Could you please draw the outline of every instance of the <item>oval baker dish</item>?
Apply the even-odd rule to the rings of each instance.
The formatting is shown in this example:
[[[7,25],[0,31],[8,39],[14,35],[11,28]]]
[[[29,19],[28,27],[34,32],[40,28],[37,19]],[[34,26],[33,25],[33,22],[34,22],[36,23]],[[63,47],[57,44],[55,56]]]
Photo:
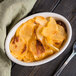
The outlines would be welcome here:
[[[43,64],[50,61],[54,59],[58,56],[65,50],[69,43],[71,39],[72,33],[71,25],[70,24],[66,18],[58,14],[54,13],[45,12],[43,13],[38,13],[25,18],[17,23],[11,30],[8,35],[6,39],[5,46],[6,53],[9,58],[10,59],[14,62],[21,65],[28,66],[34,66],[38,65]]]

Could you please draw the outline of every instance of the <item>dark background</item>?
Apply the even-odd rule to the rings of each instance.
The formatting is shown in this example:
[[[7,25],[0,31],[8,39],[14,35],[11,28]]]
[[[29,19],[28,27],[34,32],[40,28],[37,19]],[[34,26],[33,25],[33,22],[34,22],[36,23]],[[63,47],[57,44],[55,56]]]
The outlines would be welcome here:
[[[72,46],[74,42],[76,39],[76,0],[37,0],[37,1],[34,7],[30,13],[27,15],[29,15],[40,12],[53,12],[58,13],[64,16],[70,21],[73,31],[72,39],[69,45],[65,51],[59,56],[55,59],[43,65],[38,66],[34,67],[26,67],[18,65],[14,63],[13,62],[12,71],[12,76],[53,76],[54,74],[57,70],[64,62],[69,56],[71,54],[72,50]],[[74,56],[74,57],[65,68],[60,75],[61,76],[76,76],[76,56]]]

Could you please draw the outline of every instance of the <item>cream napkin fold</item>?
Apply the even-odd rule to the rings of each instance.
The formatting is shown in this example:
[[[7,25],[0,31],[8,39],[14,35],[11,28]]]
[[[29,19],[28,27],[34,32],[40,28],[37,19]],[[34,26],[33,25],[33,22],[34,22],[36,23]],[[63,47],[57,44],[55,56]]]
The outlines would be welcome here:
[[[18,21],[29,13],[33,7],[36,1],[37,0],[3,0],[0,4],[0,76],[10,76],[11,74],[11,62],[7,57],[5,53],[4,47],[4,43],[6,36],[7,29],[6,28],[7,26],[11,26],[17,23]]]

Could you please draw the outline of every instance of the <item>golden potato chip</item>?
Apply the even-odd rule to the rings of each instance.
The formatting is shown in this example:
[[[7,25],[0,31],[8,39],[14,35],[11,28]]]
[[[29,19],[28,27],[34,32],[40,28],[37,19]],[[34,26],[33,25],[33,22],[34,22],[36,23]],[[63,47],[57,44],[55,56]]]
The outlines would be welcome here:
[[[66,38],[66,33],[64,28],[60,25],[58,25],[58,32],[56,36],[54,36],[54,46],[55,46],[59,48],[60,48],[63,42]]]
[[[50,43],[57,47],[57,48],[61,48],[60,47],[65,39],[66,39],[66,33],[63,27],[59,25],[58,26],[58,32],[54,35],[52,37],[51,36],[49,40],[49,38],[47,39],[49,43]],[[51,40],[53,41],[50,41]]]
[[[44,51],[43,45],[42,47],[41,44],[42,43],[38,42],[37,38],[36,40],[36,37],[34,33],[32,37],[29,41],[29,49],[33,55],[35,60],[37,60],[35,59],[39,57],[39,55],[41,55]],[[39,44],[40,44],[40,45],[39,46]]]
[[[23,56],[23,61],[26,62],[31,62],[35,61],[33,54],[28,50],[24,57]]]
[[[34,20],[35,19],[31,19],[26,22],[27,23],[22,24],[21,28],[17,30],[19,31],[16,32],[20,32],[16,35],[19,35],[24,41],[28,41],[31,37],[34,30],[35,25]]]
[[[16,36],[19,36],[20,29],[24,26],[25,23],[24,23],[18,27],[16,31]]]
[[[39,26],[36,31],[37,39],[39,39],[42,43],[43,39],[43,35],[41,33],[43,29],[43,26]]]
[[[53,54],[53,50],[47,50],[46,52],[39,55],[40,56],[35,56],[35,59],[36,61],[41,60],[52,55]]]
[[[34,33],[29,41],[29,50],[33,55],[35,59],[36,54],[37,56],[36,44],[36,37]]]
[[[58,27],[54,18],[50,17],[50,21],[48,22],[46,27],[43,28],[42,35],[46,37],[54,34],[58,31]]]
[[[38,24],[43,26],[46,25],[47,22],[46,18],[45,18],[41,16],[37,16],[34,18],[36,23],[38,23]]]
[[[44,38],[43,42],[45,49],[48,49],[49,51],[49,49],[54,51],[54,53],[59,51],[59,47],[58,49],[57,47],[53,45],[53,42],[49,43],[50,42],[46,40],[48,39]]]
[[[21,59],[22,58],[24,53],[25,53],[27,49],[27,45],[26,44],[20,37],[14,36],[12,39],[10,44],[9,47],[11,51],[11,52],[14,56],[15,57]]]
[[[46,45],[48,45],[52,51],[53,49],[54,52],[58,52],[60,50],[56,47],[55,47],[53,43],[55,42],[51,43],[48,43],[47,41]]]
[[[51,45],[56,46],[54,47],[60,48],[61,45],[64,39],[66,39],[66,34],[64,29],[60,24],[59,26],[53,18],[50,18],[50,20],[47,25],[46,28],[45,26],[42,32],[43,36],[45,36],[48,43]]]
[[[53,54],[53,50],[49,49],[45,50],[44,46],[43,45],[40,41],[36,40],[31,40],[30,48],[30,52],[31,51],[33,55],[35,60],[40,60],[48,56]]]
[[[38,41],[36,48],[37,52],[37,56],[36,54],[34,58],[36,59],[34,60],[41,60],[53,54],[54,53],[52,49],[48,48],[47,48],[39,42]]]

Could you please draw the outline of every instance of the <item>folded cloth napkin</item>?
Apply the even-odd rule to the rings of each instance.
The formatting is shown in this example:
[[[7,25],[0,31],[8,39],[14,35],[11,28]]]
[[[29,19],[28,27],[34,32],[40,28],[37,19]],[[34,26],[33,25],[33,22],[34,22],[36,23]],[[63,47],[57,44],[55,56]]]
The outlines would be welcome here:
[[[11,71],[11,62],[7,57],[5,53],[4,47],[4,43],[6,36],[7,29],[6,28],[7,26],[11,26],[17,23],[18,21],[29,13],[34,5],[36,1],[37,0],[3,0],[0,4],[0,76],[10,76],[11,74],[10,75]]]

